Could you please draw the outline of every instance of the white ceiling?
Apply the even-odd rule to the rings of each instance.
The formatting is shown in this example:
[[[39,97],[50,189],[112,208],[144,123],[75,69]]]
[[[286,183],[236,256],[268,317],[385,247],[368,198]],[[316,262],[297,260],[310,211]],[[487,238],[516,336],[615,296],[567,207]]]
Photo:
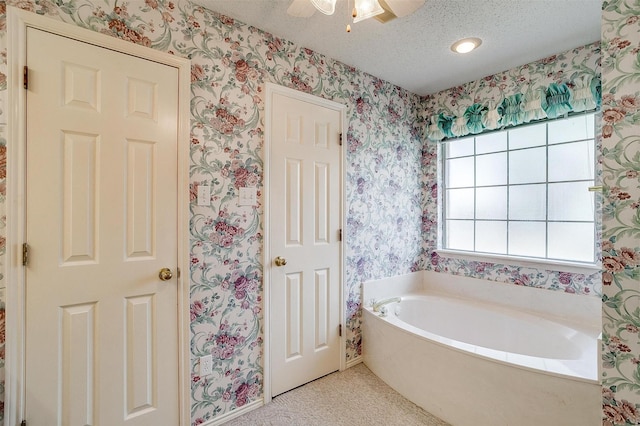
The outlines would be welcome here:
[[[194,0],[199,4],[355,67],[420,95],[430,94],[599,40],[600,34],[601,0],[427,0],[424,6],[412,15],[383,24],[372,18],[353,25],[351,34],[344,31],[351,12],[346,0],[338,0],[335,15],[328,16],[317,12],[310,18],[294,18],[285,13],[291,0]],[[452,43],[463,37],[479,37],[484,41],[478,50],[466,55],[455,54],[449,49]]]

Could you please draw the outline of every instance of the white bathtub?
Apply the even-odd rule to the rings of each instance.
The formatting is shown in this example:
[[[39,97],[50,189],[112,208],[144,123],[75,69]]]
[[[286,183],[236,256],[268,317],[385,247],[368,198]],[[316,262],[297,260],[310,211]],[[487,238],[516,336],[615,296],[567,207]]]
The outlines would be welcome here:
[[[601,390],[597,366],[600,309],[598,298],[560,294],[554,292],[428,272],[363,284],[364,304],[372,298],[380,299],[392,296],[403,296],[402,302],[389,304],[387,317],[381,318],[369,308],[365,308],[363,330],[363,354],[365,364],[377,375],[403,395],[428,411],[456,426],[595,426],[601,424]]]

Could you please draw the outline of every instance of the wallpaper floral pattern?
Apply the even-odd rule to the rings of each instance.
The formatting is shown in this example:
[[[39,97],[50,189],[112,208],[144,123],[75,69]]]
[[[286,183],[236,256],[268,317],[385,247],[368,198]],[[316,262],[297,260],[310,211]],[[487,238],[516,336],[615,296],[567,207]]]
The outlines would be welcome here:
[[[191,383],[192,425],[198,425],[242,407],[260,398],[263,384],[262,285],[263,210],[237,206],[238,187],[257,185],[260,201],[263,188],[264,84],[272,82],[343,103],[348,106],[347,165],[346,169],[348,226],[346,239],[347,269],[347,359],[352,360],[360,357],[360,283],[366,280],[410,272],[421,261],[421,168],[422,136],[417,120],[422,99],[384,81],[267,33],[186,1],[149,0],[136,2],[86,0],[60,3],[43,0],[13,0],[7,4],[156,49],[191,59],[191,133],[190,144],[191,238],[191,298],[190,302],[192,371]],[[199,377],[196,358],[211,353],[214,359],[214,375]],[[212,207],[196,206],[195,194],[202,183],[211,186]],[[2,43],[6,31],[2,24]]]
[[[567,83],[573,89],[572,82],[578,82],[584,79],[594,79],[600,77],[600,43],[598,42],[562,53],[516,68],[459,86],[428,96],[424,99],[425,107],[420,119],[426,124],[432,116],[441,114],[456,117],[463,116],[466,110],[474,104],[489,105],[489,109],[495,108],[503,99],[519,94],[537,91],[552,84]],[[437,245],[438,192],[437,155],[437,143],[426,139],[423,154],[423,175],[424,199],[422,224],[423,228],[425,269],[510,283],[526,286],[562,291],[569,293],[597,296],[601,293],[601,274],[598,270],[590,274],[572,273],[480,261],[471,261],[439,255],[436,251]]]
[[[603,90],[602,118],[604,206],[603,215],[603,345],[602,350],[603,426],[640,424],[640,308],[638,302],[640,294],[640,209],[640,137],[637,129],[640,124],[640,64],[637,59],[640,48],[640,5],[636,2],[613,0],[603,2],[602,49],[602,68]]]
[[[438,184],[436,143],[424,143],[429,116],[443,111],[458,116],[474,103],[486,103],[542,85],[570,80],[581,75],[599,75],[600,43],[585,46],[423,98],[312,51],[186,1],[150,0],[128,3],[115,0],[81,0],[62,4],[45,0],[9,0],[10,5],[191,59],[191,181],[191,281],[192,425],[200,425],[257,400],[262,392],[262,254],[263,236],[262,209],[238,208],[235,202],[239,186],[254,185],[263,190],[264,83],[273,82],[348,105],[346,235],[347,271],[347,358],[352,361],[360,356],[360,282],[425,269],[579,294],[601,294],[600,273],[585,275],[442,257],[436,253]],[[609,240],[613,235],[605,232],[605,296],[610,316],[607,344],[611,366],[605,391],[605,413],[611,412],[616,420],[634,418],[633,394],[639,385],[634,376],[638,363],[629,348],[640,324],[637,312],[622,319],[623,306],[639,265],[637,243]],[[630,141],[640,89],[616,90],[609,84],[604,109],[605,171],[612,158],[625,159],[623,151],[609,148],[614,139]],[[619,216],[632,226],[640,191],[629,185],[638,184],[637,167],[614,174],[618,180],[607,194],[605,212],[610,221]],[[612,23],[605,70],[614,69],[614,56],[625,63],[638,52],[639,39],[627,37],[626,26],[638,33],[633,12],[618,13],[610,2],[608,16]],[[0,137],[0,235],[5,224],[4,207],[7,141]],[[6,93],[6,26],[0,18],[0,96]],[[210,352],[215,360],[213,377],[199,377],[195,359]],[[212,187],[212,207],[196,206],[195,197],[199,184]],[[0,360],[4,358],[4,305],[0,307]],[[631,240],[632,231],[617,231],[616,238]],[[620,87],[637,82],[630,78],[617,80]],[[0,237],[0,265],[4,251],[4,238]],[[0,0],[0,15],[4,18],[6,4]],[[4,130],[4,114],[0,111],[0,129]]]

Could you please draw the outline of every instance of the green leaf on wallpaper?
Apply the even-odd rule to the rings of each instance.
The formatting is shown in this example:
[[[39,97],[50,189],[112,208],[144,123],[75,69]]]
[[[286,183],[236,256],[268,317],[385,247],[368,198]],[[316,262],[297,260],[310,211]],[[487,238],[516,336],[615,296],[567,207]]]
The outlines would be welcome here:
[[[633,372],[633,376],[634,380],[636,383],[640,383],[640,366],[636,366],[636,370]],[[636,388],[638,387],[636,384]]]
[[[607,149],[606,158],[612,158],[618,161],[619,157],[624,151],[623,147],[621,147],[619,142],[615,147],[614,147],[610,149]]]
[[[618,295],[615,296],[609,299],[605,300],[607,301],[603,300],[603,304],[608,307],[611,308],[618,310],[620,305],[621,305],[621,301]]]
[[[616,363],[615,362],[615,357],[610,353],[603,353],[602,356],[602,364],[604,368],[614,368]]]

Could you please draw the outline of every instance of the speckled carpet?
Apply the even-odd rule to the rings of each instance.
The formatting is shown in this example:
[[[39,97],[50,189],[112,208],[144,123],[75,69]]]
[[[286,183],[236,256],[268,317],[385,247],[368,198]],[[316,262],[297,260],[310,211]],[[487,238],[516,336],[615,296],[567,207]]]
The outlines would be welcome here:
[[[234,426],[261,425],[330,426],[347,425],[395,425],[409,426],[414,425],[449,426],[449,424],[430,414],[400,395],[376,376],[362,363],[342,372],[336,372],[298,388],[278,396],[269,404],[231,421],[227,425]]]

